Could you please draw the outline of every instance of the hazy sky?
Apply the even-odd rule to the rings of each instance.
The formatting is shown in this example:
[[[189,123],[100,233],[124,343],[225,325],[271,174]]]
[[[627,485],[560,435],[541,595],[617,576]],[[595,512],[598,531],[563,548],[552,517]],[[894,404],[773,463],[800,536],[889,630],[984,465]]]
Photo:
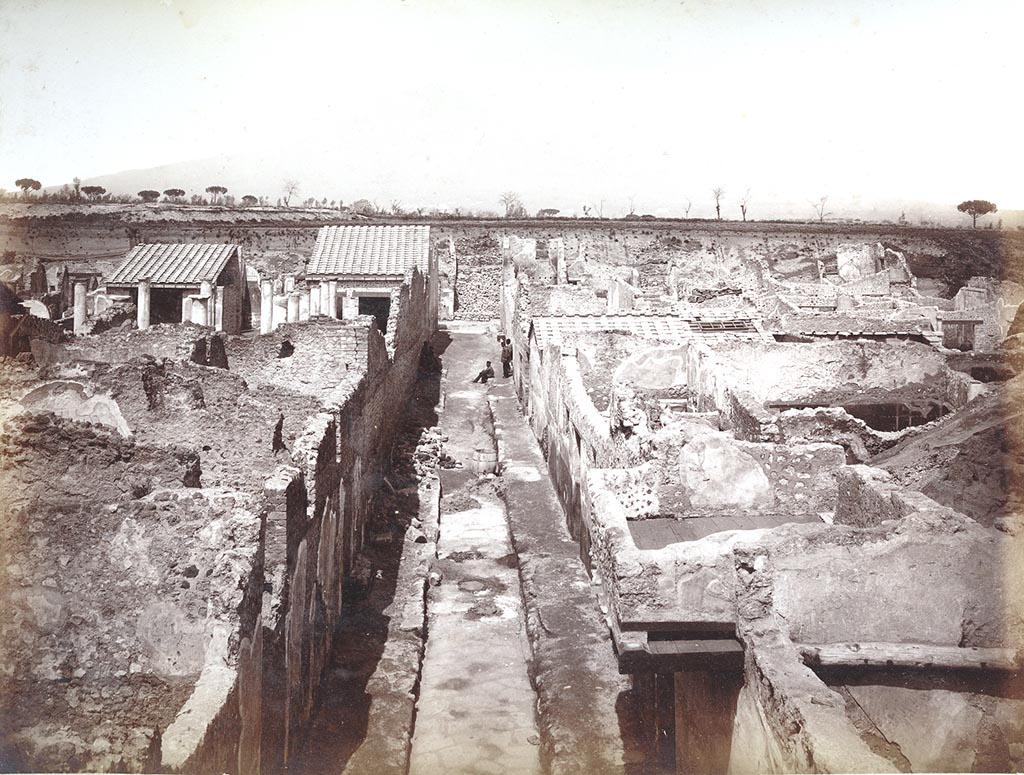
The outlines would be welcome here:
[[[904,198],[953,203],[973,197],[992,199],[1004,209],[1024,207],[1020,46],[1024,1],[791,2],[783,0],[734,2],[562,0],[379,0],[372,2],[265,0],[0,0],[0,185],[12,190],[15,177],[34,176],[48,186],[121,170],[222,155],[337,184],[330,197],[390,193],[410,204],[493,203],[504,189],[519,191],[531,210],[548,205],[568,209],[605,199],[611,215],[626,208],[632,195],[638,212],[675,213],[691,198],[695,213],[707,211],[710,187],[724,185],[731,207],[749,186],[754,202],[804,202],[822,194],[869,203]]]

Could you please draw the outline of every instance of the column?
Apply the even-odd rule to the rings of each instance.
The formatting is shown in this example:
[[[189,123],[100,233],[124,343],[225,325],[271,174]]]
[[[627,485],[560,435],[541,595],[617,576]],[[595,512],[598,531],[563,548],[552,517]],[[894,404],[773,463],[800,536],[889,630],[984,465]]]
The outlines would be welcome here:
[[[87,317],[87,287],[85,282],[76,282],[74,286],[74,333],[79,334],[83,332]]]
[[[349,320],[354,319],[359,313],[359,297],[354,295],[350,291],[342,297],[342,306],[341,315],[342,319]]]
[[[299,294],[293,292],[287,293],[287,300],[286,321],[290,323],[298,322],[299,318],[299,309],[300,305],[299,300]]]
[[[192,322],[200,326],[209,326],[210,312],[213,312],[210,308],[211,297],[198,296],[193,298],[192,311]]]
[[[329,285],[328,281],[324,280],[319,283],[319,314],[324,315],[329,315]]]
[[[202,281],[200,285],[200,296],[204,299],[206,322],[202,325],[213,325],[215,320],[216,312],[216,300],[214,288],[211,282],[207,281]]]
[[[215,311],[214,320],[215,330],[219,331],[223,330],[224,297],[225,291],[224,286],[215,286]]]
[[[295,291],[299,301],[298,320],[301,321],[308,321],[310,318],[310,295],[308,292],[300,291]]]
[[[189,293],[185,292],[182,297],[182,304],[181,323],[191,323],[192,319],[192,308],[193,298]]]
[[[285,275],[283,279],[283,291],[286,295],[290,293],[294,290],[295,282],[295,277],[291,275]]]
[[[314,285],[309,287],[308,298],[308,311],[310,318],[320,314],[320,289],[319,285]]]
[[[151,283],[149,279],[141,279],[138,284],[137,319],[137,325],[139,330],[147,330],[150,326],[150,312],[151,290]]]
[[[260,334],[270,334],[273,329],[273,281],[268,279],[263,279],[260,284],[261,296],[261,301]]]
[[[333,318],[338,318],[337,301],[338,281],[332,280],[327,282],[328,288],[328,302],[327,315]]]

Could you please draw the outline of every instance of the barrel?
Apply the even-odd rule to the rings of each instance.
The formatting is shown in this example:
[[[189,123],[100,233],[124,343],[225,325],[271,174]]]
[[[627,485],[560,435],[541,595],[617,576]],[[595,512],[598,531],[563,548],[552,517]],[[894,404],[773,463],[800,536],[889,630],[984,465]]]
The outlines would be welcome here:
[[[494,473],[497,465],[497,451],[491,446],[475,448],[472,459],[472,468],[476,473],[481,474]]]

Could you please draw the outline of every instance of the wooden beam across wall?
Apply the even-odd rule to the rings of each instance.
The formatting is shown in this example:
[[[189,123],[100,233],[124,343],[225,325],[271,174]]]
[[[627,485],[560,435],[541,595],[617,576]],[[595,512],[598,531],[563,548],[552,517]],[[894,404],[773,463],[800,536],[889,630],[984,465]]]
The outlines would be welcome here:
[[[942,646],[927,644],[872,642],[857,643],[795,644],[805,664],[811,667],[863,667],[962,670],[984,670],[1014,672],[1024,669],[1024,653],[1010,648],[994,648]]]

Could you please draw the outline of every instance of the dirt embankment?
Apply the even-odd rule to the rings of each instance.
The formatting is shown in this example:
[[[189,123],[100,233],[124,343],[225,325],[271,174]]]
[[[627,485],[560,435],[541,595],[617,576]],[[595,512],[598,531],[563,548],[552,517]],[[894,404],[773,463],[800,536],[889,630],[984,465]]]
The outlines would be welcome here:
[[[962,512],[988,526],[993,525],[997,519],[1024,512],[1024,377],[1018,377],[1006,383],[995,391],[977,399],[949,418],[926,431],[916,434],[870,461],[874,465],[888,470],[899,483],[922,492],[940,503]]]
[[[650,267],[654,274],[665,274],[672,258],[703,255],[713,264],[715,256],[764,258],[784,280],[816,280],[816,261],[833,255],[841,243],[880,243],[905,253],[915,275],[936,281],[951,296],[970,275],[988,275],[1024,283],[1024,232],[1014,231],[900,227],[880,224],[828,224],[784,222],[622,221],[590,219],[510,220],[421,220],[361,219],[359,223],[428,223],[436,241],[467,240],[462,245],[499,244],[503,236],[535,237],[540,242],[555,238],[564,239],[567,261],[583,252],[589,259],[616,264]],[[106,272],[136,242],[234,242],[242,245],[247,260],[259,270],[301,272],[313,246],[318,228],[331,223],[354,223],[335,211],[264,208],[180,207],[169,205],[44,205],[7,204],[0,208],[0,259],[4,265],[27,265],[39,258],[49,262],[65,262],[83,270],[91,266]],[[486,275],[490,251],[470,249],[460,253]]]

